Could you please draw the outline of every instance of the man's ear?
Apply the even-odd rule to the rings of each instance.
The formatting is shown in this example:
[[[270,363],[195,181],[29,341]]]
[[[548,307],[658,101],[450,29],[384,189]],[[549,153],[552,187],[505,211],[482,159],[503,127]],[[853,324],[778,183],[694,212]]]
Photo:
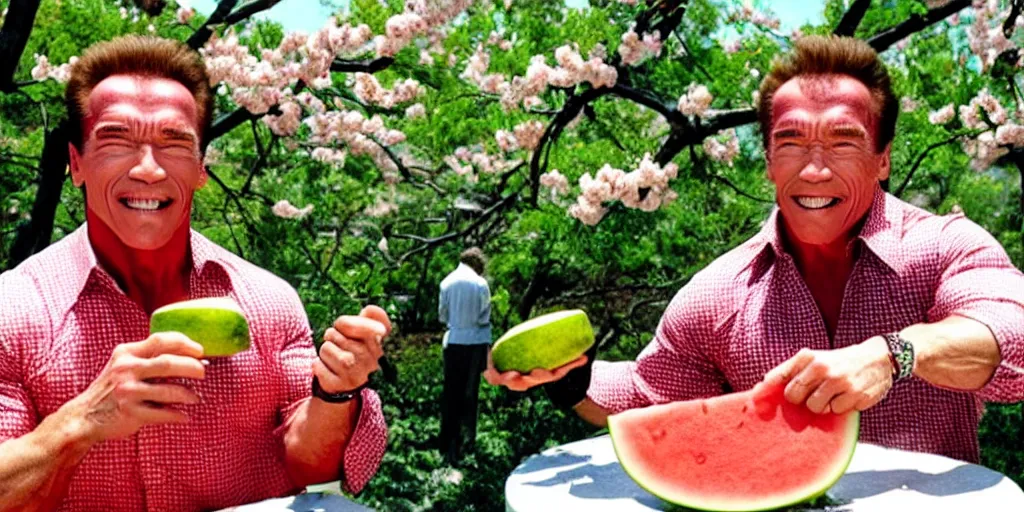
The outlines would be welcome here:
[[[891,168],[891,141],[885,148],[882,153],[880,163],[879,161],[878,176],[879,182],[889,179]]]
[[[69,167],[72,180],[75,187],[81,187],[84,183],[85,179],[83,170],[81,168],[81,156],[78,150],[73,143],[69,142],[68,144],[69,158]]]
[[[209,176],[205,163],[201,162],[200,165],[200,171],[199,180],[198,184],[196,188],[197,190],[203,188],[207,184]]]

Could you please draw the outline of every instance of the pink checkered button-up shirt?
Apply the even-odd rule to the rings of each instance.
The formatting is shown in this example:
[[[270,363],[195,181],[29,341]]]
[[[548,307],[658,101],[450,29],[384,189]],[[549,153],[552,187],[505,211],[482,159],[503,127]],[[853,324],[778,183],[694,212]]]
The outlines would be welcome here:
[[[191,240],[194,268],[190,277],[190,298],[229,296],[239,303],[250,323],[252,348],[229,358],[212,358],[202,381],[183,381],[201,396],[201,403],[182,407],[191,419],[188,424],[147,426],[128,439],[105,442],[92,448],[76,470],[61,511],[192,511],[217,509],[299,492],[288,476],[284,462],[283,435],[288,418],[311,394],[311,364],[316,357],[307,318],[297,293],[284,281],[221,248],[194,231]],[[26,434],[67,401],[83,392],[106,364],[115,345],[148,337],[148,315],[122,292],[110,275],[98,267],[84,226],[8,273],[0,274],[0,442]],[[386,428],[378,396],[371,390],[363,390],[359,421],[340,468],[346,490],[359,491],[376,471],[385,449]]]
[[[962,215],[935,216],[879,191],[854,249],[858,257],[847,285],[835,336],[831,342],[818,309],[791,256],[784,251],[777,230],[778,212],[773,213],[758,235],[721,257],[691,279],[667,307],[652,341],[633,362],[595,362],[589,393],[590,400],[613,412],[655,404],[751,389],[770,370],[803,348],[830,349],[845,347],[919,323],[931,323],[955,314],[981,321],[993,331],[1001,350],[1002,362],[991,381],[976,393],[943,390],[915,377],[898,382],[878,405],[862,413],[861,440],[900,449],[929,452],[973,462],[979,459],[977,429],[983,410],[982,401],[1024,401],[1024,276],[1011,263],[1003,248],[985,231]]]

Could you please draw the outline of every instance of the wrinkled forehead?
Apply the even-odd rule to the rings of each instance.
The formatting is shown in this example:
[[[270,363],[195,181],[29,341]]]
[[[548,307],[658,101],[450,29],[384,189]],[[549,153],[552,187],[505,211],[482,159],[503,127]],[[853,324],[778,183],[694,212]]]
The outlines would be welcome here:
[[[873,127],[877,112],[869,89],[860,81],[848,76],[836,75],[810,75],[796,77],[784,83],[776,92],[772,100],[772,118],[774,122],[796,114],[817,114],[834,113],[855,118],[860,121],[867,127]]]
[[[113,119],[165,122],[184,124],[195,130],[198,123],[198,109],[194,98],[187,88],[179,82],[161,77],[146,77],[126,75],[113,75],[101,81],[90,91],[86,111],[86,124],[90,126],[100,120]]]

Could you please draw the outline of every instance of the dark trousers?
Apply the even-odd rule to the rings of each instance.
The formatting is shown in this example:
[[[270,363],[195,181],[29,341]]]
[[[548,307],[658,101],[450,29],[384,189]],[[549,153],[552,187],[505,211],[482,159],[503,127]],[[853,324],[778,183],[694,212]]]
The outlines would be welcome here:
[[[444,350],[444,381],[440,441],[440,449],[448,462],[454,464],[458,462],[463,440],[462,429],[464,425],[468,432],[468,440],[466,448],[471,451],[475,443],[477,420],[478,392],[481,374],[486,368],[489,345],[485,344],[471,345],[450,344]]]

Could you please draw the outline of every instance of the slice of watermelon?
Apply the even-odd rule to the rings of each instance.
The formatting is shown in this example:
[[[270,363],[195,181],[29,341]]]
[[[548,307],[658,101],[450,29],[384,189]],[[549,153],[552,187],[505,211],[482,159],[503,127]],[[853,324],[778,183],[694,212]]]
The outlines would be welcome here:
[[[627,411],[608,417],[608,426],[617,457],[625,471],[643,488],[666,501],[694,509],[737,512],[769,510],[810,500],[824,493],[843,475],[853,455],[859,432],[859,413],[855,411],[841,415],[812,413],[803,405],[794,405],[784,400],[782,387],[761,384],[751,390],[712,398],[670,403]]]

